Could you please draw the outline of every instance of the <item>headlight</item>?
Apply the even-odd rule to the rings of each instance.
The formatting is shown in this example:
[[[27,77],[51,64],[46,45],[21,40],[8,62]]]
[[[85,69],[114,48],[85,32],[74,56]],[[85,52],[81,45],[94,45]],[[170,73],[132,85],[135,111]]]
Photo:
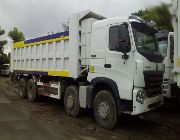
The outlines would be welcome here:
[[[145,99],[146,99],[146,94],[144,90],[140,90],[140,92],[139,90],[136,96],[136,101],[142,104],[143,104]]]

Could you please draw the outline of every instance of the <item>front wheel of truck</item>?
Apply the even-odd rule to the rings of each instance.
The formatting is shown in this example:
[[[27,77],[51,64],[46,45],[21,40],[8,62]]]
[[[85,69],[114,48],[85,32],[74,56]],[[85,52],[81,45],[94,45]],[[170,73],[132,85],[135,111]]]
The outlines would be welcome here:
[[[95,119],[100,126],[106,129],[110,129],[114,128],[117,123],[118,117],[116,102],[115,103],[114,97],[113,97],[111,92],[106,90],[101,90],[103,91],[98,92],[94,100],[93,107]]]

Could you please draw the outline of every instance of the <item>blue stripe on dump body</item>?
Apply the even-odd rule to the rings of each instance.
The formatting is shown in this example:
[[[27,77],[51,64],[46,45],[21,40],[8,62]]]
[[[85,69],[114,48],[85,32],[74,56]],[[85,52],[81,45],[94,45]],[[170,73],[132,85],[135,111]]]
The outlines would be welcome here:
[[[39,75],[43,75],[47,76],[48,74],[48,72],[44,72],[34,71],[29,71],[17,70],[13,70],[13,73],[26,74]]]
[[[25,41],[25,44],[30,44],[31,43],[38,42],[42,41],[47,40],[58,38],[61,36],[68,36],[69,35],[69,31],[64,31],[66,32],[62,32],[50,35],[45,36],[32,39],[28,40]]]

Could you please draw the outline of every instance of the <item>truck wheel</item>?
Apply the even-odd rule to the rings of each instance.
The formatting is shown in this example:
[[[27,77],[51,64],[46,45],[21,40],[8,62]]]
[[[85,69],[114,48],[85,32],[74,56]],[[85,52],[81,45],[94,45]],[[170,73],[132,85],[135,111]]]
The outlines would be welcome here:
[[[65,110],[67,114],[73,117],[77,117],[79,113],[80,109],[79,100],[79,90],[77,86],[73,85],[72,85],[68,87],[67,88],[65,92],[64,98],[64,102]]]
[[[21,78],[19,82],[18,88],[18,92],[19,98],[23,99],[27,98],[27,82],[25,78]]]
[[[27,93],[28,101],[33,102],[35,102],[37,98],[37,88],[36,83],[32,80],[34,79],[30,79],[28,82],[27,87]]]
[[[98,92],[94,100],[93,107],[95,119],[100,126],[106,129],[112,129],[117,123],[118,118],[117,111],[117,107],[114,99],[111,93],[112,92],[110,92],[106,90],[101,90],[103,91]]]

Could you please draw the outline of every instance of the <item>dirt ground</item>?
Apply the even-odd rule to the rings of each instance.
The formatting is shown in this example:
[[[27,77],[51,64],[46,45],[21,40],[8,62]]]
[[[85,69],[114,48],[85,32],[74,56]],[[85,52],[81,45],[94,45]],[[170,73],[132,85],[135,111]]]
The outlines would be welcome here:
[[[180,140],[180,103],[179,105],[173,101],[167,103],[166,105],[159,109],[151,112],[142,116],[138,116],[134,117],[125,115],[121,117],[119,123],[115,129],[111,130],[106,130],[99,127],[96,123],[93,116],[92,110],[81,110],[81,115],[77,118],[72,118],[67,115],[64,110],[63,102],[59,100],[51,99],[43,97],[36,103],[31,103],[24,99],[19,99],[17,95],[17,91],[14,84],[9,81],[9,78],[5,77],[0,77],[0,101],[1,103],[1,96],[5,96],[8,103],[7,105],[16,110],[17,112],[26,114],[29,127],[26,129],[30,129],[31,139],[36,139],[31,136],[39,134],[36,138],[37,139],[43,138],[43,136],[49,139],[46,135],[48,133],[51,138],[52,139],[67,140],[65,139],[72,140],[117,140],[115,139],[122,140]],[[17,138],[17,139],[26,137],[28,140],[29,134],[22,131],[23,135]],[[8,124],[11,125],[19,126],[18,120],[14,121],[12,125],[8,119]],[[1,114],[4,114],[2,104],[0,103],[0,110]],[[0,129],[0,140],[1,139],[1,126]],[[2,122],[0,117],[0,127]],[[6,127],[2,128],[5,132]],[[8,113],[7,109],[5,112]],[[13,140],[16,138],[12,138]],[[40,131],[43,130],[43,132]]]

